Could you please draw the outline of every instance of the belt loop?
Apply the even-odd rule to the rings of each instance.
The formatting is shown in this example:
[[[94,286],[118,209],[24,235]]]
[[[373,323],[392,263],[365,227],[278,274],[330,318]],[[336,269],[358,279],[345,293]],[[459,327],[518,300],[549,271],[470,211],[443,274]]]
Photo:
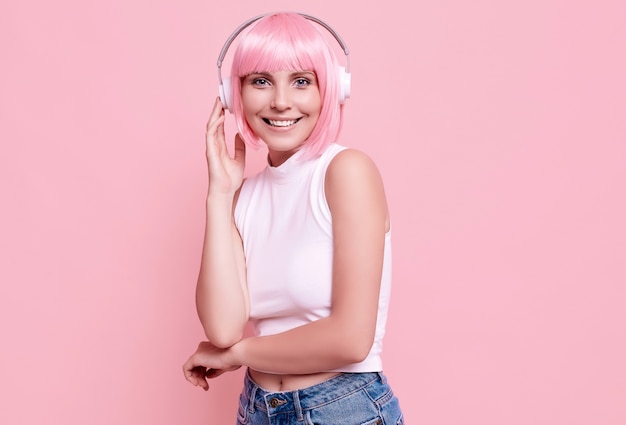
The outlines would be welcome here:
[[[302,407],[300,403],[299,395],[299,391],[297,390],[292,392],[293,397],[293,401],[296,413],[297,419],[299,421],[303,421],[304,419],[302,409]]]
[[[255,397],[256,399],[256,393],[259,387],[255,384],[254,383],[251,392],[250,390],[248,409],[249,413],[252,414],[255,412],[255,406],[256,402]]]
[[[378,371],[380,372],[375,372],[378,374],[380,381],[382,384],[386,384],[387,383],[387,379],[385,375],[384,375],[382,371]]]

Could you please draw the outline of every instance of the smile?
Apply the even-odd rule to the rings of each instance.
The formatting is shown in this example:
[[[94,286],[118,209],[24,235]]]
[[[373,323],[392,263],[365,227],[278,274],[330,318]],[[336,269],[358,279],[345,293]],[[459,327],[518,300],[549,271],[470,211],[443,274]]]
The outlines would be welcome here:
[[[263,117],[263,121],[268,124],[274,127],[288,127],[293,125],[297,123],[300,119],[300,118],[292,120],[272,120],[264,118]]]

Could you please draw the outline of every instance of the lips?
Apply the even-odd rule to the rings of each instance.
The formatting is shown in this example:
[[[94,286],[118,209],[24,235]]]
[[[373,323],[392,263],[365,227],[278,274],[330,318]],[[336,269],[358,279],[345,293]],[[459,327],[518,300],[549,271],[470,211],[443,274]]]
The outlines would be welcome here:
[[[301,118],[290,120],[274,120],[263,118],[263,121],[268,124],[274,127],[288,127],[293,125],[297,123],[300,119]]]

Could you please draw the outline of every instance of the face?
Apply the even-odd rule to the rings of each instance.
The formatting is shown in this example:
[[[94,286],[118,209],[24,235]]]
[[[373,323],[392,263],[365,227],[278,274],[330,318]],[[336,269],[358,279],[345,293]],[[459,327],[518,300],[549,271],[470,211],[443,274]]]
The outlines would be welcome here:
[[[272,165],[278,166],[296,152],[310,135],[319,117],[322,102],[315,73],[311,71],[277,71],[275,72],[253,73],[243,78],[241,90],[243,111],[250,128],[267,144]]]

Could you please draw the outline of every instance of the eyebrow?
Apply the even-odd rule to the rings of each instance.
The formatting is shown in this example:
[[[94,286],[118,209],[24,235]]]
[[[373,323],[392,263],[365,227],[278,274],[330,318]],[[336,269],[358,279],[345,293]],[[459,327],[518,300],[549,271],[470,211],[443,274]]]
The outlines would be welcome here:
[[[311,71],[294,71],[289,74],[290,77],[303,76],[310,76],[314,77],[316,76],[315,72]],[[271,72],[253,72],[249,74],[245,77],[253,76],[272,77]]]
[[[293,79],[293,77],[306,76],[310,78],[316,78],[316,76],[315,72],[311,71],[297,71],[290,74],[290,75]]]

